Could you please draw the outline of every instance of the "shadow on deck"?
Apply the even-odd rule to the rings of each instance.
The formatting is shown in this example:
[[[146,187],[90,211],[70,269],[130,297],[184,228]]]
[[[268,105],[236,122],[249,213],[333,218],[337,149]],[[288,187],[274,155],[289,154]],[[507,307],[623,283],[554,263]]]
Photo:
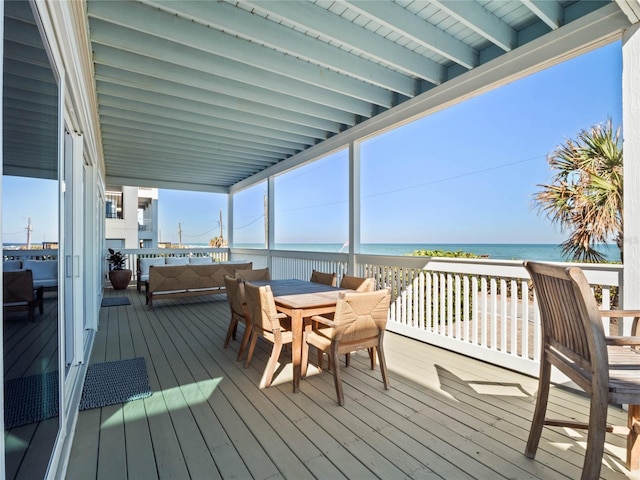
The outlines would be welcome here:
[[[367,355],[353,354],[352,366],[344,369],[345,407],[337,406],[331,374],[311,370],[297,394],[292,394],[290,350],[282,352],[283,363],[271,388],[260,390],[257,386],[268,355],[268,346],[259,342],[252,364],[247,370],[235,360],[240,341],[233,341],[229,349],[222,349],[229,313],[225,295],[159,302],[152,312],[145,309],[144,296],[131,289],[124,292],[105,291],[106,296],[128,294],[132,305],[102,308],[91,363],[143,356],[147,362],[153,395],[145,400],[80,412],[66,479],[243,478],[334,478],[411,478],[480,479],[518,478],[572,479],[579,477],[586,443],[585,432],[565,429],[545,429],[536,461],[527,459],[523,453],[533,412],[537,380],[390,333],[384,337],[392,390],[384,391],[378,370],[369,371]],[[550,415],[585,419],[589,405],[584,397],[562,388],[553,388],[549,407]],[[630,478],[624,467],[624,438],[608,434],[601,476],[608,479]],[[619,423],[625,423],[625,412],[612,406],[609,413]]]

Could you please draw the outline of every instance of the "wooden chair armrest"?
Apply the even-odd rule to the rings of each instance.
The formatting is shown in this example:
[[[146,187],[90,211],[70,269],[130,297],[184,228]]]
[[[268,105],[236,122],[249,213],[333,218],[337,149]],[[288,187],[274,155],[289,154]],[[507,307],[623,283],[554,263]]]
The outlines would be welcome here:
[[[606,336],[605,339],[607,345],[622,346],[636,346],[640,345],[640,336]]]
[[[325,317],[319,316],[313,316],[312,315],[311,320],[322,324],[331,327],[335,327],[335,322],[332,320]]]
[[[617,318],[634,317],[632,325],[631,330],[632,335],[638,335],[638,327],[640,323],[640,310],[600,310],[601,317]]]
[[[635,317],[640,317],[640,310],[600,310],[600,315],[604,317],[616,318]]]
[[[289,317],[284,313],[280,312],[270,317],[272,328],[273,330],[280,329],[281,329],[280,320]]]

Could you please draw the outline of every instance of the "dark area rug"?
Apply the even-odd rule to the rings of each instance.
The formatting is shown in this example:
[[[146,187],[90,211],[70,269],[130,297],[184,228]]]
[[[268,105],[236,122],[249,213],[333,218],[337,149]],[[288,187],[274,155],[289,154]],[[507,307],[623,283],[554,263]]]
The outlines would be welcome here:
[[[141,399],[149,397],[152,393],[149,383],[147,368],[144,358],[139,358],[93,364],[89,366],[86,377],[79,410],[84,410]]]
[[[129,305],[131,304],[129,298],[124,296],[120,296],[116,297],[106,297],[102,299],[101,306],[104,307],[116,306]]]
[[[86,377],[79,410],[85,410],[147,398],[152,395],[145,359],[139,356],[138,358],[94,364],[89,366]],[[58,371],[43,374],[21,377],[7,381],[5,387],[5,430],[56,417],[59,409],[58,392]]]

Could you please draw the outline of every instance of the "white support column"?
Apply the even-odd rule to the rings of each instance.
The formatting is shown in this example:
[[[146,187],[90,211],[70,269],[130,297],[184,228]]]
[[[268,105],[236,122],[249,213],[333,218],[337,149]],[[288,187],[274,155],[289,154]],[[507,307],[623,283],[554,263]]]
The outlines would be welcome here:
[[[226,221],[227,225],[227,243],[229,247],[233,247],[233,228],[234,224],[233,219],[233,206],[234,194],[228,192],[227,197],[227,217]]]
[[[624,162],[624,256],[623,287],[622,305],[624,309],[640,309],[640,129],[640,25],[636,24],[625,31],[623,35],[622,50],[623,68],[622,72],[623,140]],[[630,319],[625,319],[624,334],[630,334]]]
[[[351,275],[355,275],[355,254],[360,248],[360,233],[361,223],[360,199],[361,195],[360,188],[361,177],[360,168],[360,152],[361,150],[359,141],[352,141],[349,145],[349,250],[348,271]]]

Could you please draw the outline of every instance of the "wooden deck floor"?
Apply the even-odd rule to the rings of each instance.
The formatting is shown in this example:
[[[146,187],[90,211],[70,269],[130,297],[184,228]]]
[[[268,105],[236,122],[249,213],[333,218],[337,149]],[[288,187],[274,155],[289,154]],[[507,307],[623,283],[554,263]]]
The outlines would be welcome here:
[[[146,310],[143,296],[130,289],[131,306],[103,307],[91,362],[101,362],[142,356],[146,359],[154,395],[144,400],[80,412],[66,479],[245,479],[365,478],[522,479],[574,479],[580,476],[585,444],[585,432],[546,428],[536,461],[523,456],[538,381],[390,333],[385,340],[392,389],[384,391],[379,372],[367,369],[367,356],[354,355],[351,367],[344,369],[345,407],[337,406],[331,374],[311,372],[296,395],[292,393],[290,365],[286,364],[287,351],[280,357],[285,364],[271,388],[260,390],[257,386],[268,355],[266,345],[260,344],[249,370],[235,361],[239,342],[224,350],[222,346],[228,320],[228,306],[224,295],[158,302],[152,313]],[[608,434],[602,470],[602,479],[634,478],[624,468],[624,438]],[[554,388],[549,406],[556,416],[566,415],[585,420],[587,401],[563,388]],[[610,422],[626,423],[624,411],[611,407]],[[122,295],[108,290],[105,295]]]

